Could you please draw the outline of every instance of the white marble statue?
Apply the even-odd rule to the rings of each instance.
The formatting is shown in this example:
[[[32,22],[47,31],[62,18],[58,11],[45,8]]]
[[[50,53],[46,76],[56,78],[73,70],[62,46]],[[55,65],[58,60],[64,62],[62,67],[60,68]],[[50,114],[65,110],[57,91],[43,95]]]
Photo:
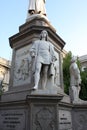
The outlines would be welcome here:
[[[46,0],[29,0],[29,6],[28,11],[30,15],[35,14],[41,14],[46,15],[46,11],[45,4]]]
[[[72,102],[78,102],[79,100],[79,96],[81,81],[80,70],[79,69],[76,62],[76,58],[74,57],[73,56],[71,60],[70,71],[70,94]]]
[[[54,46],[48,41],[47,40],[48,34],[46,30],[43,30],[40,35],[40,40],[36,40],[33,44],[30,50],[30,52],[32,59],[35,59],[32,61],[35,61],[35,77],[34,75],[35,80],[35,84],[34,89],[38,89],[39,82],[40,78],[43,80],[41,82],[42,89],[45,89],[47,81],[47,77],[48,75],[51,76],[53,75],[53,71],[52,67],[54,62],[57,60],[55,54]],[[40,75],[42,72],[42,78],[41,78],[41,75]]]

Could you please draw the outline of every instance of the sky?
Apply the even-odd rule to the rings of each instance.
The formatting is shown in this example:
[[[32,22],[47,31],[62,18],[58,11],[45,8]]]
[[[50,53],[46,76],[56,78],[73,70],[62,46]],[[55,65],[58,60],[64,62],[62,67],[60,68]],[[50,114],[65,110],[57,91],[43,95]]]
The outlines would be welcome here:
[[[45,4],[47,16],[52,26],[56,29],[57,33],[66,43],[65,47],[63,48],[67,51],[71,51],[73,55],[78,56],[87,55],[87,0],[46,0],[46,4]],[[0,57],[10,60],[12,59],[12,50],[9,44],[9,38],[19,32],[19,26],[25,23],[26,22],[28,6],[29,4],[29,0],[1,0],[0,3]]]

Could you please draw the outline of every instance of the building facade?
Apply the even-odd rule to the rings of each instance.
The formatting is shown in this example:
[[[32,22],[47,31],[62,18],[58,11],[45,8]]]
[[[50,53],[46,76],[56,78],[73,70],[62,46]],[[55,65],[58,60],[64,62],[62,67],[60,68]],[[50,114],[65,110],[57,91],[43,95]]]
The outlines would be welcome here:
[[[7,91],[8,90],[9,82],[10,74],[11,62],[10,61],[0,57],[0,78],[1,88],[3,91]]]
[[[80,56],[79,59],[79,60],[81,64],[82,71],[85,71],[83,70],[87,69],[87,55],[82,55],[84,56]]]

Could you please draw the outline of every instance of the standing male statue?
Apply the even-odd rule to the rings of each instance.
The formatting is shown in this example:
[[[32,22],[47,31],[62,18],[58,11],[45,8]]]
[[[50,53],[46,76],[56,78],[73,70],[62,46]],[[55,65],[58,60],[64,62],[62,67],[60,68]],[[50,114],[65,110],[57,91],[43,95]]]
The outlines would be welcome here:
[[[35,80],[35,84],[34,89],[38,89],[39,79],[40,81],[41,75],[40,75],[42,72],[42,80],[41,84],[43,85],[41,85],[43,89],[45,89],[47,81],[47,77],[48,75],[52,76],[52,70],[53,62],[55,62],[57,60],[55,54],[54,46],[48,41],[47,40],[48,34],[46,30],[43,30],[40,35],[40,40],[36,40],[32,46],[30,50],[31,57],[34,58],[33,62],[35,59],[35,78],[34,76]]]
[[[70,93],[71,91],[70,95],[72,99],[73,102],[77,102],[79,99],[80,86],[81,82],[80,71],[78,67],[76,62],[76,58],[74,57],[73,56],[71,60],[70,71]]]
[[[29,0],[29,7],[28,11],[31,15],[34,14],[41,14],[46,15],[46,13],[45,4],[46,0]]]

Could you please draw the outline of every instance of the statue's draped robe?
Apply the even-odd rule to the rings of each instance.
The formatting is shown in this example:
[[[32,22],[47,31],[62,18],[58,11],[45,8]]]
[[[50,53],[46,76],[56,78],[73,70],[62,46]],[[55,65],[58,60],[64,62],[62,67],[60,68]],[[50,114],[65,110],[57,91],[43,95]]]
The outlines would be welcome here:
[[[41,12],[41,14],[46,14],[45,3],[46,0],[30,0],[29,3],[29,10],[28,8],[29,11],[34,10],[35,12],[36,13]]]
[[[49,64],[47,65],[52,65],[53,60],[55,59],[56,60],[55,52],[54,47],[51,43],[47,41],[38,40],[34,42],[30,50],[32,53],[32,51],[35,52],[35,58],[34,62],[35,60],[35,65],[34,66],[39,62],[43,64],[47,64],[45,65]],[[51,69],[50,71],[52,71]],[[33,69],[34,71],[34,68]]]
[[[78,86],[81,82],[80,72],[78,67],[76,63],[72,63],[70,67],[70,75],[71,79],[70,82],[71,86]]]

